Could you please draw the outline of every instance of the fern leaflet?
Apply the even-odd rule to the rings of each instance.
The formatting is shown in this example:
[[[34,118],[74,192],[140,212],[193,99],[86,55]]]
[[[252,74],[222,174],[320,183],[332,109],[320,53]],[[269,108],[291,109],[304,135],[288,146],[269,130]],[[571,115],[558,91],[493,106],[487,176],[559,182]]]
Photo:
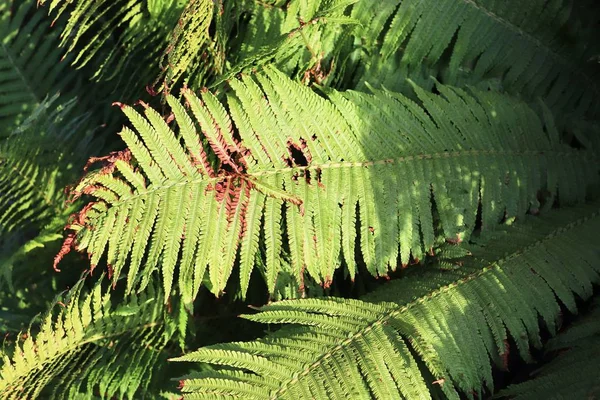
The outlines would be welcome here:
[[[4,399],[34,398],[41,395],[57,399],[92,398],[94,391],[103,397],[110,398],[114,396],[131,398],[152,386],[152,374],[160,370],[165,356],[161,352],[173,334],[172,324],[165,323],[165,314],[160,292],[156,292],[152,287],[139,296],[131,296],[117,305],[111,305],[111,295],[102,289],[102,280],[82,299],[83,279],[70,290],[62,301],[56,301],[54,307],[43,319],[39,332],[30,331],[20,334],[11,351],[5,349],[0,354],[4,361],[0,370],[0,393]]]

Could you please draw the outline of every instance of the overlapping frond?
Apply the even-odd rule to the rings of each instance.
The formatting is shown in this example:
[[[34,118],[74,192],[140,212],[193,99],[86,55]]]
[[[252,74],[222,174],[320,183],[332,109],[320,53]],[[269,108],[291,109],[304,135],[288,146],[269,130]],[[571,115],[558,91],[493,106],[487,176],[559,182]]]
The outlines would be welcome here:
[[[497,398],[524,399],[549,399],[572,398],[590,399],[600,395],[600,374],[598,370],[598,361],[600,357],[600,301],[595,301],[594,309],[581,320],[577,322],[567,330],[549,341],[544,347],[547,357],[554,356],[552,360],[535,371],[532,378],[522,383],[512,385],[498,393]]]
[[[65,73],[66,63],[60,63],[60,50],[56,48],[58,37],[49,28],[49,22],[44,20],[44,13],[35,10],[35,1],[7,0],[0,4],[0,138],[6,136],[29,116],[31,112],[42,103],[45,98],[65,89],[72,81],[75,75]]]
[[[181,361],[209,363],[217,366],[215,370],[194,374],[181,381],[185,398],[319,399],[420,398],[459,398],[459,394],[480,398],[493,390],[492,364],[505,369],[509,352],[516,350],[525,361],[530,360],[530,347],[541,347],[540,320],[551,333],[555,333],[560,313],[559,301],[573,312],[577,311],[576,298],[589,298],[592,294],[592,284],[600,282],[600,244],[595,234],[600,228],[599,202],[587,206],[553,212],[544,217],[533,217],[497,232],[492,239],[480,240],[478,245],[469,246],[472,255],[454,260],[460,267],[453,270],[429,268],[415,270],[405,278],[386,285],[361,301],[336,298],[279,301],[263,307],[260,313],[244,316],[251,320],[265,323],[292,324],[260,340],[209,346],[175,359]],[[515,349],[508,344],[514,340]]]
[[[66,115],[75,103],[71,101],[65,105],[57,104],[60,99],[56,96],[41,103],[27,119],[5,139],[0,142],[0,241],[7,234],[23,228],[27,225],[34,225],[57,213],[62,206],[62,201],[65,197],[61,187],[66,183],[64,177],[69,160],[64,160],[68,155],[70,134],[78,127],[80,121],[75,119],[65,120]]]
[[[466,82],[476,84],[488,78],[500,79],[499,85],[512,93],[517,93],[531,100],[542,97],[547,105],[555,111],[574,112],[579,116],[586,114],[598,116],[600,109],[600,69],[590,53],[596,35],[595,28],[578,29],[582,21],[575,21],[571,11],[574,2],[562,0],[534,0],[525,2],[518,0],[391,0],[382,2],[360,1],[353,9],[353,15],[364,24],[354,33],[365,51],[355,57],[366,70],[360,79],[395,89],[404,87],[407,76],[419,82],[430,75],[443,76],[444,83],[456,85]]]
[[[194,69],[216,68],[216,74],[222,70],[225,56],[222,49],[216,42],[212,42],[208,31],[213,18],[213,13],[215,5],[213,0],[193,0],[188,2],[172,32],[168,45],[163,55],[163,67],[165,82],[169,87],[180,78],[186,72],[191,75],[195,74]],[[207,62],[208,57],[217,62]]]
[[[85,160],[84,155],[90,144],[90,135],[84,135],[85,130],[79,130],[87,120],[85,116],[74,118],[72,111],[76,104],[76,99],[61,104],[62,97],[55,96],[44,101],[6,138],[0,142],[0,288],[5,282],[12,288],[12,268],[34,248],[42,247],[47,243],[61,238],[61,227],[57,222],[64,226],[64,220],[76,209],[73,205],[65,206],[66,195],[63,188],[76,176],[77,170],[83,166]]]
[[[118,78],[123,73],[133,74],[138,77],[137,84],[150,84],[159,75],[158,61],[165,50],[168,40],[167,36],[175,26],[187,1],[183,0],[156,0],[152,1],[132,0],[103,0],[99,1],[81,0],[45,0],[38,3],[48,7],[46,11],[56,20],[65,14],[69,17],[62,31],[60,45],[68,53],[75,54],[71,64],[79,69],[91,63],[96,69],[95,77],[107,80]]]
[[[584,200],[591,185],[598,181],[598,164],[593,154],[561,144],[549,113],[543,122],[523,103],[498,93],[460,90],[438,84],[439,96],[414,88],[423,105],[418,105],[398,94],[377,91],[373,94],[330,92],[327,100],[271,68],[255,80],[246,77],[229,82],[235,93],[228,97],[228,110],[208,91],[198,97],[188,89],[183,92],[189,112],[173,97],[167,98],[178,127],[176,134],[157,112],[147,107],[143,116],[129,106],[121,106],[136,130],[125,127],[120,134],[129,149],[108,156],[108,165],[84,178],[74,191],[75,196],[86,194],[95,198],[75,218],[68,241],[89,254],[93,268],[105,253],[116,280],[129,260],[128,289],[139,283],[143,289],[154,269],[161,270],[166,294],[170,294],[177,264],[179,288],[187,302],[193,299],[207,271],[211,290],[218,295],[224,288],[238,258],[242,292],[246,290],[260,242],[265,244],[263,271],[270,293],[276,285],[283,258],[289,261],[296,284],[302,285],[304,273],[328,287],[334,272],[343,262],[352,278],[356,273],[358,252],[372,275],[382,275],[431,251],[439,238],[454,241],[466,240],[475,228],[480,207],[483,230],[493,229],[502,219],[510,220],[551,205],[558,195],[561,205]]]
[[[95,285],[91,292],[83,297],[83,279],[56,303],[50,313],[43,318],[39,331],[30,330],[19,335],[11,350],[4,348],[0,354],[4,362],[0,369],[0,393],[3,399],[18,399],[43,397],[57,399],[90,398],[137,398],[153,385],[153,375],[162,369],[165,356],[162,351],[174,332],[165,321],[168,317],[163,309],[162,294],[151,287],[139,296],[131,296],[115,304],[110,303],[116,299],[102,288],[101,282]]]
[[[345,15],[345,10],[359,0],[345,0],[272,2],[254,1],[158,0],[150,1],[134,0],[102,1],[80,0],[43,0],[38,3],[48,6],[48,11],[56,19],[68,15],[68,21],[61,35],[61,46],[74,55],[73,65],[79,68],[89,65],[97,69],[96,77],[104,79],[116,78],[124,73],[136,77],[136,85],[154,84],[156,90],[164,88],[168,90],[183,77],[192,87],[217,86],[229,77],[271,62],[295,76],[304,74],[321,82],[329,75],[325,68],[334,69],[332,61],[340,53],[339,40],[350,32],[341,27],[358,21]]]
[[[326,84],[335,68],[341,53],[345,54],[347,47],[340,45],[352,30],[347,27],[359,23],[356,19],[346,15],[350,6],[360,0],[317,0],[313,1],[295,0],[287,2],[274,1],[270,2],[249,0],[236,3],[240,5],[233,14],[239,15],[239,23],[236,27],[236,34],[231,37],[227,52],[227,60],[231,65],[208,87],[217,88],[223,83],[243,73],[255,72],[265,65],[273,65],[295,79],[306,81],[312,80],[320,84]],[[224,1],[225,11],[231,3]]]

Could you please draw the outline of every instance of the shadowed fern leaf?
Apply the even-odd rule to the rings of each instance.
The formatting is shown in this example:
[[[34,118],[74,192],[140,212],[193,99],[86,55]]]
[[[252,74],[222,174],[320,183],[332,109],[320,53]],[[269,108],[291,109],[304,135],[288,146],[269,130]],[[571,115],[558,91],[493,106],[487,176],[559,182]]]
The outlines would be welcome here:
[[[21,334],[11,350],[4,349],[0,354],[4,361],[0,370],[0,393],[3,399],[18,399],[42,397],[55,399],[94,398],[99,395],[103,398],[135,398],[153,385],[152,375],[161,370],[165,356],[162,351],[173,333],[171,327],[175,324],[165,324],[165,318],[169,318],[163,310],[162,295],[151,287],[139,296],[132,296],[115,305],[111,305],[111,295],[103,290],[101,283],[96,284],[92,291],[82,299],[83,279],[70,290],[62,301],[57,301],[50,313],[44,317],[38,332],[31,331]]]
[[[83,0],[41,0],[40,5],[48,5],[48,12],[57,20],[65,14],[69,17],[62,31],[60,46],[65,48],[66,52],[74,54],[72,65],[79,69],[91,63],[96,70],[95,77],[104,80],[118,78],[120,73],[128,72],[137,75],[148,84],[159,74],[158,63],[161,54],[166,48],[166,37],[174,26],[187,2],[183,0],[152,0],[148,1],[136,0],[99,1]]]
[[[61,187],[66,183],[63,175],[67,174],[69,161],[65,160],[72,145],[69,141],[69,134],[77,129],[81,122],[76,119],[64,120],[73,105],[73,101],[64,105],[57,105],[58,95],[54,98],[44,101],[12,134],[0,143],[0,239],[6,234],[49,218],[63,208],[62,203],[65,197]],[[85,146],[86,138],[82,138],[81,146]]]
[[[543,365],[533,373],[534,377],[525,382],[510,386],[499,393],[496,397],[524,400],[529,399],[554,399],[573,398],[590,399],[600,395],[600,374],[598,370],[598,361],[600,357],[600,302],[596,301],[592,312],[586,315],[583,320],[577,322],[567,330],[549,341],[545,346],[546,356],[555,355],[554,359]]]
[[[91,135],[85,135],[83,126],[87,121],[87,116],[74,117],[72,111],[76,105],[76,99],[60,104],[63,98],[57,95],[44,101],[6,138],[0,142],[0,277],[0,287],[4,279],[11,287],[12,271],[15,262],[33,249],[62,237],[56,222],[68,218],[69,214],[75,211],[75,206],[65,206],[66,195],[63,189],[66,184],[71,181],[85,160],[83,156],[89,147]],[[73,134],[79,130],[79,137]],[[47,226],[52,220],[54,224]]]
[[[481,399],[485,389],[493,391],[492,363],[501,368],[506,368],[511,337],[521,357],[530,362],[530,346],[541,347],[539,320],[554,334],[560,313],[559,301],[576,313],[576,296],[586,299],[592,295],[592,283],[600,283],[600,244],[595,234],[600,228],[599,202],[587,206],[550,213],[543,218],[533,217],[495,233],[495,237],[469,247],[473,255],[460,259],[462,267],[451,271],[432,268],[412,270],[406,278],[386,285],[362,301],[336,298],[279,301],[263,307],[260,313],[243,317],[257,322],[294,324],[256,341],[216,345],[203,348],[173,360],[215,364],[224,367],[187,376],[182,383],[184,396],[190,398],[317,399],[377,398],[381,399],[412,398],[424,399],[437,392],[436,397],[459,399],[459,392]]]
[[[249,20],[239,28],[244,31],[239,40],[239,50],[229,52],[228,59],[235,63],[216,83],[224,82],[239,73],[270,63],[291,76],[307,80],[312,78],[321,84],[335,68],[335,60],[346,47],[340,46],[344,38],[348,38],[351,30],[347,25],[357,25],[357,19],[346,16],[346,8],[360,0],[329,0],[325,1],[315,0],[309,2],[294,0],[284,3],[269,4],[262,2],[251,1],[243,10],[244,14],[249,14]]]
[[[541,205],[551,206],[558,191],[562,205],[584,200],[590,185],[598,181],[597,162],[590,154],[561,145],[549,114],[543,123],[525,104],[496,93],[461,90],[439,85],[440,97],[415,88],[423,107],[395,93],[330,92],[328,101],[272,69],[254,79],[231,80],[235,93],[228,98],[229,111],[208,91],[199,98],[189,90],[182,91],[194,120],[174,97],[167,98],[179,127],[176,135],[157,112],[147,107],[143,116],[129,106],[121,106],[137,132],[126,127],[120,132],[129,149],[109,156],[109,164],[85,177],[75,189],[74,196],[86,194],[96,198],[77,215],[57,263],[72,243],[90,254],[92,269],[105,253],[116,280],[129,259],[128,291],[140,282],[143,289],[154,269],[161,269],[166,293],[170,293],[178,264],[179,287],[187,303],[193,299],[202,283],[207,266],[209,287],[217,295],[224,289],[238,255],[242,293],[246,290],[261,239],[265,245],[265,279],[272,294],[281,270],[280,257],[288,257],[296,283],[301,286],[305,272],[326,287],[343,259],[352,278],[356,272],[355,250],[359,250],[371,275],[385,275],[399,263],[406,266],[410,256],[421,259],[437,243],[438,235],[453,241],[467,239],[474,228],[480,203],[484,230],[492,229],[501,220],[524,216],[530,207],[538,211]],[[211,151],[207,154],[200,140],[207,140]]]
[[[75,75],[63,73],[67,64],[60,62],[60,51],[55,47],[59,40],[54,33],[49,30],[49,23],[43,20],[44,13],[35,10],[35,3],[31,1],[8,0],[0,3],[0,66],[0,138],[5,136],[26,119],[29,114],[48,96],[52,96],[60,91],[64,91]]]
[[[359,60],[367,65],[361,79],[377,83],[389,88],[399,89],[405,86],[407,76],[421,83],[431,75],[443,77],[443,83],[455,85],[465,82],[474,84],[489,78],[500,79],[500,85],[510,92],[532,100],[542,97],[547,105],[555,111],[575,112],[579,117],[585,114],[599,116],[600,68],[591,58],[596,28],[586,30],[574,28],[579,26],[571,12],[574,2],[561,0],[532,0],[525,3],[519,0],[391,0],[377,3],[361,1],[353,8],[353,15],[363,23],[354,34],[365,50]]]

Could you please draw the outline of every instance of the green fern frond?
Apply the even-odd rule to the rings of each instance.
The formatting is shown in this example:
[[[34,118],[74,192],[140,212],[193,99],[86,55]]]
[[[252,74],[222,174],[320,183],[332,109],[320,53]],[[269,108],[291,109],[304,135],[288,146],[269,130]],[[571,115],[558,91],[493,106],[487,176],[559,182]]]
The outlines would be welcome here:
[[[0,369],[0,393],[4,399],[35,398],[39,396],[56,399],[93,398],[99,395],[103,398],[136,398],[153,384],[153,375],[159,372],[165,356],[162,351],[173,333],[169,324],[164,323],[168,317],[163,310],[162,295],[151,287],[139,296],[131,296],[113,305],[110,294],[103,290],[101,283],[96,284],[89,294],[82,298],[83,279],[70,290],[62,301],[56,301],[52,310],[44,317],[38,332],[27,331],[21,334],[11,350],[5,349],[0,353],[4,363]]]
[[[43,20],[45,14],[35,10],[35,3],[31,1],[8,0],[0,3],[0,83],[0,139],[6,136],[14,129],[25,120],[30,113],[41,104],[47,96],[52,96],[60,91],[64,91],[74,78],[73,74],[65,74],[66,63],[60,63],[60,52],[56,47],[58,40],[57,36],[49,29],[49,24]]]
[[[590,185],[598,181],[597,162],[592,155],[561,144],[550,118],[543,122],[525,104],[496,93],[460,90],[438,84],[439,97],[416,88],[422,107],[400,95],[383,91],[374,94],[330,92],[329,101],[271,69],[254,80],[246,78],[229,82],[236,93],[228,97],[228,110],[208,91],[199,98],[189,90],[182,91],[192,115],[173,97],[167,98],[178,126],[177,135],[154,109],[146,108],[144,117],[128,105],[121,107],[137,131],[125,127],[120,134],[129,149],[111,157],[110,165],[85,177],[74,191],[75,197],[86,193],[94,198],[70,226],[78,250],[86,250],[94,267],[105,253],[117,279],[129,259],[128,291],[140,282],[143,289],[154,269],[161,268],[165,291],[170,294],[177,264],[179,287],[187,303],[195,297],[207,269],[211,290],[217,295],[224,289],[239,252],[242,296],[246,288],[260,241],[265,244],[265,279],[272,294],[281,268],[279,259],[288,253],[294,276],[301,286],[305,272],[326,287],[343,259],[352,277],[356,274],[355,250],[360,252],[371,275],[385,275],[411,257],[421,259],[437,242],[439,234],[451,241],[466,240],[474,229],[480,204],[484,231],[492,229],[504,218],[511,220],[541,206],[537,196],[541,193],[547,208],[559,192],[561,205],[584,201]],[[208,155],[201,141],[206,140],[211,150]]]
[[[354,6],[353,15],[363,22],[364,29],[358,29],[355,34],[365,50],[359,60],[367,64],[362,79],[396,89],[404,87],[407,76],[420,83],[430,75],[442,76],[445,84],[457,85],[465,82],[474,84],[490,78],[499,78],[501,86],[511,93],[517,93],[531,100],[542,97],[547,105],[555,111],[575,112],[580,116],[586,113],[597,116],[600,109],[598,99],[600,95],[600,69],[590,61],[589,43],[593,43],[596,33],[593,29],[586,32],[573,30],[577,26],[571,11],[575,2],[559,0],[548,1],[440,0],[391,0],[377,3],[364,1]]]
[[[583,320],[577,322],[567,330],[549,341],[544,348],[547,356],[554,355],[555,357],[549,362],[543,365],[533,373],[534,377],[522,383],[512,385],[498,393],[497,398],[524,399],[554,399],[573,398],[590,399],[600,394],[600,374],[598,370],[598,361],[600,357],[600,302],[596,301],[592,312],[586,315]]]
[[[65,157],[68,152],[68,136],[63,136],[64,132],[76,129],[79,121],[75,120],[65,121],[65,116],[73,106],[73,102],[57,106],[58,96],[43,102],[10,136],[0,143],[0,241],[7,234],[23,228],[27,225],[35,225],[57,213],[65,196],[62,190],[65,170]],[[60,150],[55,146],[60,142]]]
[[[12,237],[8,240],[3,240],[0,249],[0,276],[0,288],[4,288],[4,282],[12,292],[14,290],[13,279],[13,272],[16,264],[23,262],[28,258],[35,249],[43,248],[53,242],[58,242],[63,236],[56,231],[56,223],[49,229],[45,229],[33,238],[28,240],[23,243],[20,237]],[[64,216],[60,215],[61,226],[64,222]],[[57,218],[55,222],[59,220]]]
[[[31,268],[33,250],[43,248],[61,238],[65,220],[76,211],[79,205],[65,204],[67,198],[64,187],[76,177],[85,161],[85,155],[95,143],[86,128],[90,119],[85,115],[76,117],[74,111],[78,105],[77,99],[66,101],[60,96],[56,95],[45,100],[6,138],[0,142],[0,287],[4,288],[5,283],[13,290],[13,271],[15,267],[19,268],[18,283],[28,285],[24,283],[47,278],[47,271],[39,272]],[[57,252],[53,247],[50,252]],[[20,264],[26,259],[25,265]]]
[[[334,61],[344,49],[339,45],[350,32],[347,25],[356,25],[358,21],[345,15],[345,10],[359,0],[344,0],[312,1],[294,0],[286,3],[277,2],[273,4],[257,1],[249,1],[243,4],[240,11],[242,17],[238,30],[243,31],[232,42],[227,54],[228,60],[232,65],[209,87],[216,88],[221,84],[243,73],[254,71],[265,65],[270,64],[298,79],[308,80],[312,79],[321,84],[326,81],[335,69]],[[249,15],[247,22],[244,16]]]
[[[462,259],[464,265],[456,270],[416,269],[407,277],[386,285],[362,301],[336,298],[291,300],[273,303],[261,308],[262,312],[244,317],[261,323],[292,324],[260,340],[210,346],[172,360],[209,363],[224,367],[212,372],[194,374],[183,381],[184,398],[228,398],[235,397],[259,399],[290,398],[381,398],[429,398],[433,391],[443,391],[443,397],[458,398],[460,393],[481,398],[485,389],[493,391],[492,364],[506,369],[510,338],[514,341],[521,357],[529,362],[531,346],[541,347],[539,316],[551,333],[555,332],[561,301],[572,313],[577,311],[575,297],[588,298],[592,295],[592,283],[600,282],[600,247],[595,233],[600,229],[600,202],[587,206],[550,213],[545,218],[533,217],[494,233],[496,237],[471,246],[472,255]]]
[[[209,55],[209,50],[214,51],[217,43],[209,43],[211,39],[208,32],[211,23],[213,19],[213,11],[215,5],[213,0],[199,0],[195,1],[189,1],[182,13],[171,35],[171,39],[163,57],[163,68],[165,72],[165,81],[169,87],[180,78],[183,73],[187,72],[193,76],[194,72],[188,69],[192,66],[200,67],[214,64],[204,61]],[[217,51],[218,64],[216,67],[220,73],[224,59],[223,51]]]
[[[99,1],[81,0],[44,0],[38,2],[43,6],[48,5],[47,13],[53,16],[55,22],[63,16],[69,16],[61,34],[60,47],[65,48],[66,54],[73,53],[74,57],[71,64],[78,69],[90,64],[96,69],[95,78],[107,80],[119,77],[120,73],[138,74],[141,82],[151,83],[159,75],[158,61],[166,47],[166,37],[175,25],[186,3],[184,0],[152,0],[148,1],[136,0],[103,0]]]

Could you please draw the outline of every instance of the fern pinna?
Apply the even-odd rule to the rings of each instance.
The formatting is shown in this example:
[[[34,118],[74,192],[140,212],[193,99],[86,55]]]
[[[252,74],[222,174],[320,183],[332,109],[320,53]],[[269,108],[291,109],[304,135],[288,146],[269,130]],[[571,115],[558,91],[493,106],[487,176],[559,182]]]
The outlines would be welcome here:
[[[576,298],[590,298],[593,292],[592,283],[600,283],[600,255],[595,234],[600,227],[599,203],[555,213],[549,218],[530,217],[525,221],[498,231],[491,237],[476,239],[477,244],[470,247],[471,255],[453,259],[457,269],[437,268],[414,270],[404,278],[385,285],[360,300],[334,298],[287,300],[260,307],[260,313],[242,316],[256,322],[289,325],[259,340],[213,345],[172,360],[213,364],[216,368],[206,368],[185,378],[181,383],[185,398],[221,399],[226,398],[279,399],[416,399],[439,398],[460,399],[460,392],[471,398],[481,398],[494,391],[492,366],[504,370],[508,367],[509,351],[515,350],[526,361],[532,361],[531,349],[542,347],[540,324],[552,334],[556,332],[561,313],[559,301],[572,311],[577,312]],[[592,377],[581,383],[582,389],[598,382]]]
[[[511,385],[497,394],[497,398],[507,398],[520,400],[557,397],[570,398],[592,398],[600,394],[600,387],[598,381],[597,361],[600,357],[600,303],[597,299],[592,305],[592,310],[585,315],[583,319],[550,340],[544,347],[545,358],[550,358],[549,362],[532,372],[533,379],[520,383]]]
[[[352,10],[352,15],[361,22],[354,35],[366,44],[358,57],[365,62],[358,69],[359,87],[370,81],[397,91],[405,86],[407,77],[426,85],[434,69],[447,84],[459,85],[470,84],[483,87],[490,85],[532,100],[541,97],[547,105],[565,118],[598,117],[600,87],[598,83],[599,71],[589,60],[596,50],[592,37],[598,33],[592,28],[573,28],[573,21],[577,20],[576,5],[561,0],[545,1],[512,1],[485,0],[469,1],[443,0],[434,1],[408,0],[388,0],[381,3],[360,1]],[[573,47],[573,41],[581,44]]]
[[[584,200],[589,186],[597,181],[597,162],[593,155],[561,144],[549,112],[543,121],[525,104],[500,94],[454,88],[438,84],[441,95],[433,95],[413,86],[421,104],[390,92],[328,92],[326,99],[271,68],[253,79],[247,77],[229,82],[234,91],[227,101],[228,110],[212,93],[203,92],[199,98],[187,88],[182,93],[189,111],[172,96],[166,98],[173,112],[166,122],[156,111],[145,106],[145,117],[129,106],[120,105],[138,133],[125,126],[120,135],[129,147],[111,156],[104,167],[86,176],[75,189],[75,197],[89,193],[94,199],[69,224],[72,232],[56,262],[72,244],[90,254],[92,270],[105,253],[115,280],[121,275],[128,259],[128,289],[148,283],[152,271],[160,267],[166,294],[170,294],[177,264],[179,288],[186,302],[193,300],[208,268],[208,285],[216,295],[223,291],[238,256],[242,295],[246,290],[261,238],[264,242],[265,267],[262,271],[271,294],[281,273],[291,275],[301,291],[305,275],[328,287],[335,270],[343,263],[352,279],[356,273],[355,251],[359,251],[370,273],[381,276],[431,251],[437,240],[434,219],[441,222],[440,232],[450,241],[464,241],[475,228],[477,209],[481,207],[483,230],[492,229],[501,219],[510,219],[552,204],[558,191],[562,205]],[[168,125],[175,119],[177,133]]]
[[[162,294],[151,286],[142,294],[119,299],[116,294],[108,292],[100,280],[85,296],[85,281],[82,279],[64,295],[54,300],[53,306],[43,318],[38,332],[22,332],[11,352],[1,352],[4,359],[0,372],[0,394],[3,399],[46,398],[60,399],[87,398],[133,397],[137,393],[153,393],[158,389],[156,375],[164,374],[165,348],[177,329],[163,307]]]

